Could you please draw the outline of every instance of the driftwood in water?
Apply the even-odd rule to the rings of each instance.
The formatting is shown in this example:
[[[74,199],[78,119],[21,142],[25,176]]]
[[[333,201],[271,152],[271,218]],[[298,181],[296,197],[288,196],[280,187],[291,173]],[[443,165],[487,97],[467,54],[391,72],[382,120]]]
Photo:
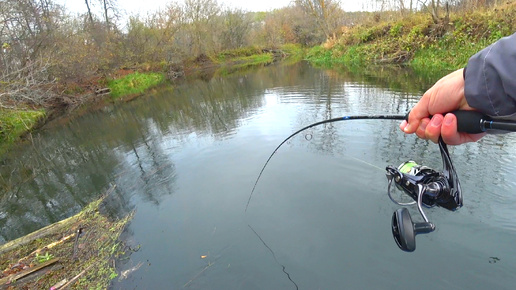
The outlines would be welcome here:
[[[27,235],[14,240],[4,244],[0,246],[0,255],[4,253],[12,250],[18,247],[23,246],[37,239],[51,235],[61,233],[71,225],[75,223],[81,217],[81,213],[61,221],[55,223],[40,229]],[[105,193],[104,197],[109,195],[117,186],[113,186]],[[102,200],[97,201],[98,205]]]
[[[34,232],[22,237],[4,244],[0,246],[0,254],[10,251],[18,247],[26,245],[34,240],[39,239],[46,236],[59,233],[63,231],[68,225],[72,224],[77,220],[78,216],[72,216],[72,217],[50,225],[40,229]]]
[[[95,90],[95,94],[98,96],[106,95],[111,93],[111,89],[109,88],[100,88]]]

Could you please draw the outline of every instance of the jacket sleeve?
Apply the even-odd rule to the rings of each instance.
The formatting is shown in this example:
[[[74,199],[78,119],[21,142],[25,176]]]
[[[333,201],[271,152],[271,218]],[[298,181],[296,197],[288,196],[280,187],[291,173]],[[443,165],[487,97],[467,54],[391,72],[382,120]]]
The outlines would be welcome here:
[[[465,96],[467,101],[470,106],[492,117],[505,119],[516,120],[516,33],[512,35],[501,39],[474,55],[469,60],[464,74],[465,80]]]

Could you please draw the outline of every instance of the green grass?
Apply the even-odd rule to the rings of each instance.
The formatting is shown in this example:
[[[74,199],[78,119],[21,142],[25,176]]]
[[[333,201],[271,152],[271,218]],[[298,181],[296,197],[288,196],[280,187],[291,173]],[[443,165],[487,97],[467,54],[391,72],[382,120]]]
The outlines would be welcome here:
[[[309,50],[306,56],[306,59],[314,63],[322,65],[325,64],[330,64],[334,62],[338,62],[338,60],[332,58],[332,50],[326,49],[321,46],[315,46]]]
[[[320,65],[331,64],[360,65],[398,63],[408,64],[416,71],[424,72],[433,71],[454,70],[465,66],[469,58],[477,52],[502,37],[512,34],[516,27],[516,22],[507,20],[516,18],[516,4],[509,4],[500,9],[486,9],[450,15],[450,22],[435,25],[428,13],[416,13],[394,22],[372,23],[357,26],[350,29],[337,40],[312,48],[307,54],[306,59]]]
[[[159,73],[140,73],[136,72],[119,79],[109,81],[108,86],[111,90],[111,95],[113,99],[115,99],[130,95],[134,95],[143,93],[148,89],[161,83],[164,79],[164,75]]]
[[[275,59],[275,55],[270,52],[264,52],[263,49],[255,47],[247,47],[245,48],[233,49],[224,51],[210,57],[211,60],[218,64],[220,68],[217,72],[218,75],[228,75],[241,70],[253,67],[257,67],[266,64],[272,63]],[[290,62],[296,62],[302,60],[305,54],[305,50],[300,45],[294,44],[285,44],[278,49],[284,53],[286,57],[285,59]]]
[[[234,65],[237,67],[242,67],[253,66],[255,65],[269,63],[273,61],[273,55],[268,53],[264,53],[266,54],[261,54],[248,56],[240,57],[234,59],[232,60],[238,64]]]
[[[251,57],[253,56],[262,54],[262,53],[261,49],[254,47],[245,47],[247,48],[243,48],[227,50],[221,52],[212,57],[212,59],[216,62],[221,63],[225,63],[229,61],[235,61],[240,59],[244,59],[247,57]]]
[[[230,61],[226,61],[226,63],[222,64],[218,70],[217,70],[216,74],[222,76],[226,76],[234,73],[240,71],[266,64],[270,63],[274,61],[274,56],[269,53],[264,53],[255,55],[236,57]]]
[[[455,35],[459,37],[464,36],[459,32],[455,31],[455,33],[443,36],[439,41],[426,47],[418,49],[409,63],[416,71],[429,70],[437,71],[440,70],[455,70],[464,67],[467,63],[470,57],[490,44],[499,38],[482,38],[476,41],[468,37],[461,40],[458,39]]]
[[[290,59],[297,60],[302,60],[305,56],[306,52],[304,48],[301,45],[297,44],[285,44],[280,47],[281,50],[287,54],[287,58],[290,60]]]
[[[45,117],[45,111],[41,110],[29,110],[25,111],[15,110],[0,110],[0,154],[2,154],[17,140],[24,134],[29,131],[33,129],[36,124],[43,118]]]

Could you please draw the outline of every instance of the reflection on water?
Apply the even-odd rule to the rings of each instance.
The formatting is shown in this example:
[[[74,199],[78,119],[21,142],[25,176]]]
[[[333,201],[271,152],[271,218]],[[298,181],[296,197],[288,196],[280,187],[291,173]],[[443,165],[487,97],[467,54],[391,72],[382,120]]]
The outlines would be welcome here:
[[[144,262],[143,266],[127,279],[116,281],[112,288],[191,289],[294,289],[296,284],[302,289],[383,288],[407,288],[416,284],[422,289],[449,288],[463,289],[510,288],[515,261],[512,244],[516,228],[514,209],[516,189],[514,135],[487,136],[481,142],[449,148],[464,190],[465,206],[457,212],[449,212],[439,208],[429,209],[427,215],[438,226],[435,233],[418,237],[416,253],[402,253],[395,245],[390,232],[390,217],[397,206],[391,203],[386,194],[385,165],[397,165],[410,159],[437,169],[442,167],[437,145],[400,133],[397,122],[370,120],[333,123],[314,128],[294,138],[278,151],[264,172],[246,214],[244,208],[259,170],[273,149],[293,131],[316,121],[352,114],[403,114],[413,106],[422,92],[435,78],[417,77],[407,70],[382,67],[369,72],[340,69],[324,70],[300,63],[267,67],[229,77],[187,81],[157,90],[129,103],[112,105],[73,119],[65,125],[54,122],[32,136],[30,142],[12,151],[1,163],[0,243],[7,241],[74,214],[113,184],[118,187],[105,206],[115,217],[136,209],[136,214],[126,234],[141,249],[128,260],[118,263],[122,271]]]

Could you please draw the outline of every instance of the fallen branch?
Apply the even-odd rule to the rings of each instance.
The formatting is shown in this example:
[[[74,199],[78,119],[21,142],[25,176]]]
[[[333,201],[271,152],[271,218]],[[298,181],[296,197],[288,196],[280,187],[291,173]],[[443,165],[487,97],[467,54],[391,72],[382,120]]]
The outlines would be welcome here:
[[[37,249],[32,252],[27,256],[21,259],[20,260],[20,261],[26,259],[26,258],[32,256],[30,255],[38,254],[44,250],[53,248],[54,247],[58,245],[63,243],[68,240],[76,234],[74,233],[75,234],[71,234],[62,238],[58,241],[51,243],[41,248]]]
[[[62,286],[62,287],[56,289],[65,289],[72,284],[77,280],[91,268],[96,264],[92,264],[89,266],[78,274],[79,275],[74,276],[71,280]]]
[[[19,273],[15,275],[13,275],[0,279],[0,285],[3,285],[7,283],[11,283],[12,282],[20,279],[30,274],[53,264],[59,261],[59,258],[55,258],[51,260],[50,260],[39,265],[28,269]]]
[[[109,88],[99,88],[101,89],[96,89],[95,91],[95,95],[102,96],[102,95],[106,95],[111,93],[111,89]]]

